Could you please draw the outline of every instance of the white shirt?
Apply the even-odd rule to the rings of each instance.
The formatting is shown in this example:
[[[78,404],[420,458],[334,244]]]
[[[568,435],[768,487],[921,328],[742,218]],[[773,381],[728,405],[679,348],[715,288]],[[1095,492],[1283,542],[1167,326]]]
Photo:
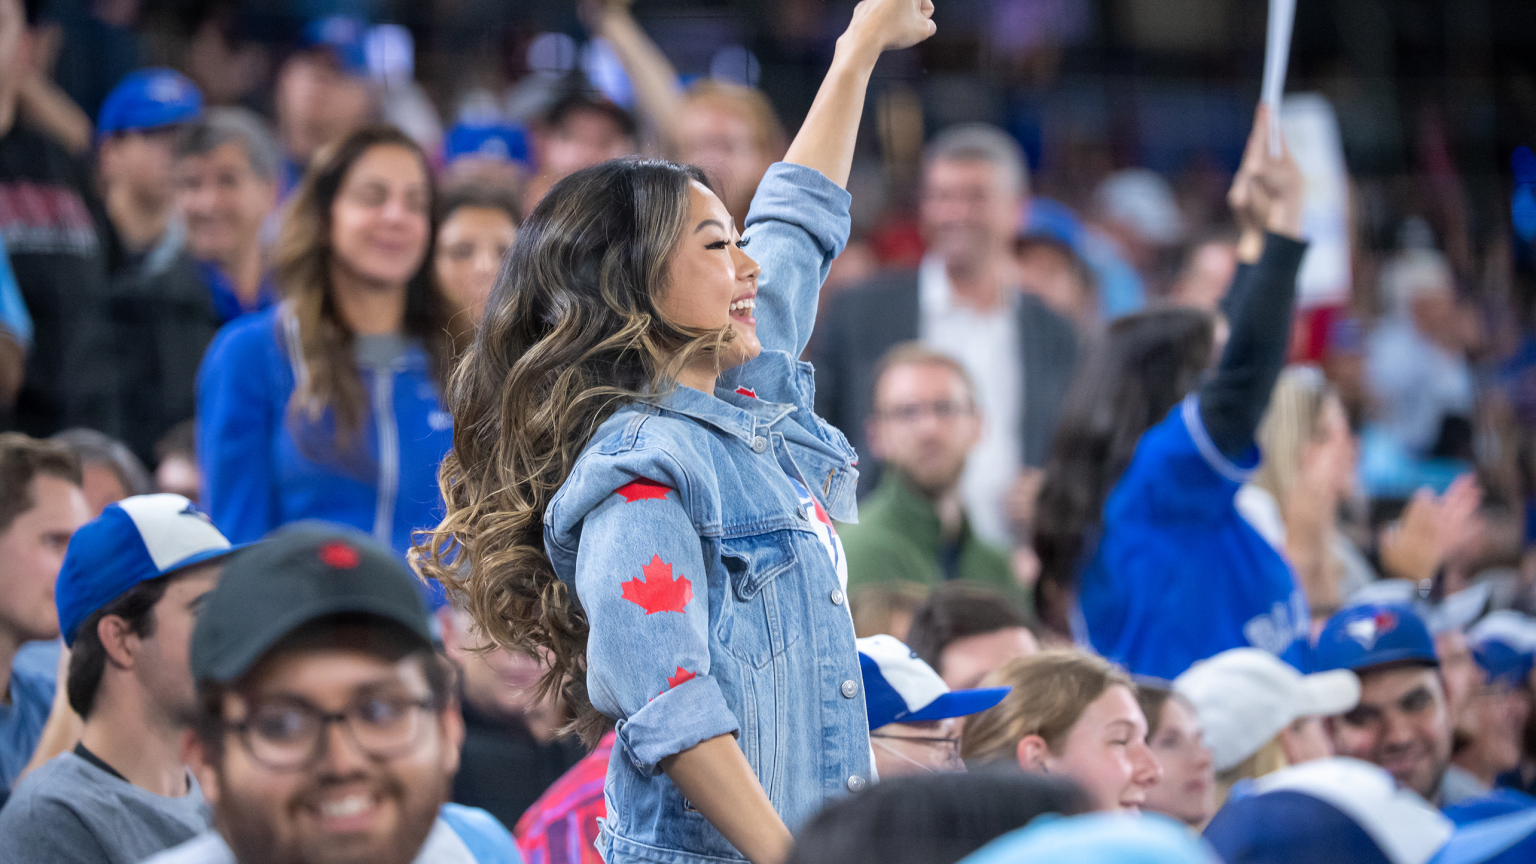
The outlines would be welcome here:
[[[984,540],[1008,549],[1012,544],[1006,509],[1006,497],[1021,468],[1023,404],[1023,373],[1013,294],[988,313],[955,302],[943,260],[932,254],[925,256],[919,269],[920,339],[928,347],[954,358],[966,368],[976,385],[978,403],[983,413],[983,436],[968,456],[961,482],[961,495],[973,530]]]

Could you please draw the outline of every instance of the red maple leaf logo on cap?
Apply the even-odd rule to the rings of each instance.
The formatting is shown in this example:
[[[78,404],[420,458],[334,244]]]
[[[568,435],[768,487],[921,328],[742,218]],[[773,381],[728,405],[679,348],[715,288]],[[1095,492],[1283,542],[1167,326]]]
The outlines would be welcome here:
[[[662,562],[658,555],[653,555],[651,562],[641,567],[645,580],[634,579],[621,583],[623,598],[641,606],[647,615],[663,612],[682,612],[693,595],[691,582],[685,577],[672,578],[672,565]]]
[[[1385,611],[1376,613],[1374,621],[1376,630],[1378,636],[1394,629],[1397,623],[1397,617],[1395,613]]]
[[[758,398],[754,390],[747,387],[743,386],[737,388],[734,393],[752,398]]]
[[[317,550],[317,556],[321,562],[332,568],[341,569],[352,569],[360,564],[360,554],[349,545],[338,541],[333,541],[324,544]]]
[[[615,490],[617,494],[625,498],[627,504],[647,499],[664,500],[666,495],[672,488],[652,480],[641,477]]]
[[[670,690],[682,684],[697,677],[696,673],[685,670],[681,667],[676,667],[676,675],[666,678]]]

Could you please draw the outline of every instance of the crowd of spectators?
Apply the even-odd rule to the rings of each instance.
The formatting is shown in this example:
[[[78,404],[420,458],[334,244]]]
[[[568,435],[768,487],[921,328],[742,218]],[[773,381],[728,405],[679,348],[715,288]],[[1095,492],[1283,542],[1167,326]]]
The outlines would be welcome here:
[[[1295,162],[1266,152],[1262,111],[1222,214],[1188,205],[1186,191],[1145,166],[1102,172],[1070,206],[1048,196],[1015,131],[971,121],[919,133],[911,171],[849,188],[886,208],[861,219],[826,283],[809,347],[816,410],[858,451],[860,520],[835,525],[811,496],[830,548],[846,558],[845,601],[858,637],[865,699],[876,775],[800,827],[790,862],[1267,861],[1515,862],[1536,854],[1536,422],[1524,310],[1466,291],[1465,242],[1404,211],[1392,249],[1356,251],[1354,295],[1323,306],[1297,305],[1304,258],[1303,181]],[[549,659],[490,642],[464,599],[410,572],[419,536],[443,518],[438,468],[455,443],[445,395],[489,305],[522,223],[563,178],[608,160],[639,155],[697,165],[742,230],[758,187],[794,132],[762,91],[738,80],[684,80],[622,1],[584,3],[580,21],[624,76],[627,108],[580,72],[529,75],[489,104],[468,96],[442,117],[406,65],[381,61],[381,32],[352,17],[319,17],[299,25],[270,74],[270,117],[241,103],[260,64],[200,29],[178,69],[141,67],[110,9],[83,22],[28,0],[0,0],[0,824],[0,862],[595,861],[615,732],[583,748],[561,692],[538,686]],[[1490,283],[1518,283],[1536,258],[1515,211],[1485,265]]]

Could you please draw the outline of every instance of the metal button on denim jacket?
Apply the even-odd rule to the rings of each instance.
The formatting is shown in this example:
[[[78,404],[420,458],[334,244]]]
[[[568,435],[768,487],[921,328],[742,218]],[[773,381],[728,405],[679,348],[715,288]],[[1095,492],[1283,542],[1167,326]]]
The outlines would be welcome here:
[[[596,708],[618,720],[618,736],[607,779],[608,812],[600,842],[609,861],[693,862],[742,859],[738,852],[684,799],[658,766],[662,760],[710,738],[733,733],[779,815],[794,830],[831,798],[867,781],[871,772],[867,723],[853,629],[847,607],[829,599],[844,587],[801,506],[793,481],[801,482],[836,520],[855,519],[856,456],[843,435],[813,415],[810,366],[794,361],[810,332],[817,288],[847,234],[846,193],[810,169],[779,164],[765,177],[748,221],[749,252],[762,264],[757,315],[762,356],[722,376],[713,395],[681,386],[652,401],[622,407],[599,428],[545,514],[545,543],[558,575],[573,589],[592,626],[587,649],[589,691]]]

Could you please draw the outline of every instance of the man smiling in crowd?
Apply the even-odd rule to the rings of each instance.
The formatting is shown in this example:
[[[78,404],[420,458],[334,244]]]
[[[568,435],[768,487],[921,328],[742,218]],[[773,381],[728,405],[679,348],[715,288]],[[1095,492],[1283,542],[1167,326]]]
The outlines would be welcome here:
[[[297,523],[237,556],[203,607],[192,641],[191,662],[198,690],[196,730],[188,750],[214,808],[218,829],[150,860],[157,864],[292,864],[299,862],[365,862],[369,864],[483,864],[520,861],[507,830],[485,811],[447,803],[465,728],[452,694],[451,667],[433,650],[427,613],[412,575],[392,554],[359,533],[316,523]]]

